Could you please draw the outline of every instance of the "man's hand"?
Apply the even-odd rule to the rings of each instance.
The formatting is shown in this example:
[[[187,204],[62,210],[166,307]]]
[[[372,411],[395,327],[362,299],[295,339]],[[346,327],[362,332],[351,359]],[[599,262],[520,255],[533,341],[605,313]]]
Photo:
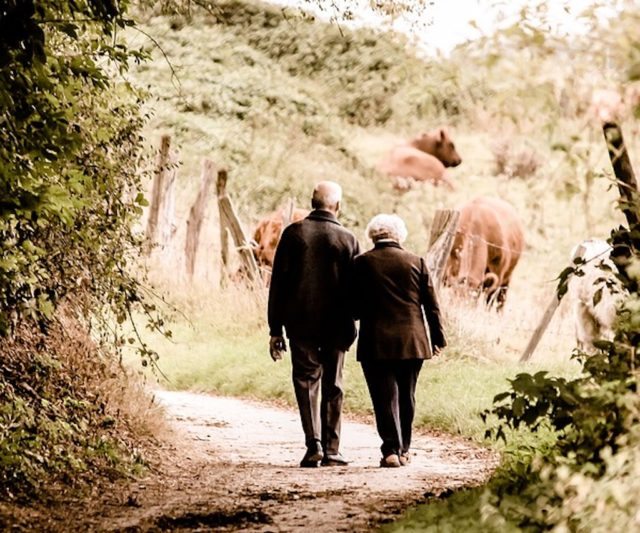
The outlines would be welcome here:
[[[441,355],[444,348],[439,346],[434,346],[433,350],[433,356],[436,357],[440,356]]]
[[[269,343],[269,349],[271,357],[274,361],[281,360],[283,356],[283,352],[287,351],[286,343],[284,337],[280,336],[271,336]]]

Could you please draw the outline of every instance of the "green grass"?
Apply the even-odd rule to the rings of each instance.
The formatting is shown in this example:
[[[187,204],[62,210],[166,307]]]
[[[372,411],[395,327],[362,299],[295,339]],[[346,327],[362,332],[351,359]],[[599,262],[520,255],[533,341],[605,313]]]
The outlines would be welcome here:
[[[168,340],[158,335],[149,335],[147,339],[159,355],[158,367],[167,379],[159,378],[165,387],[284,402],[293,407],[295,403],[291,381],[291,367],[289,351],[283,361],[274,363],[268,353],[268,332],[265,322],[266,311],[263,293],[253,293],[243,288],[231,287],[226,290],[210,290],[211,301],[205,304],[199,302],[197,290],[179,300],[192,322],[176,318],[172,327],[172,339]],[[517,362],[519,353],[514,350],[504,353],[503,349],[497,350],[491,339],[465,339],[452,332],[452,320],[447,318],[447,331],[452,345],[441,356],[425,362],[416,391],[417,402],[416,427],[424,429],[432,428],[482,440],[485,428],[478,415],[481,411],[490,407],[493,396],[507,389],[509,378],[522,371],[532,372],[543,369],[565,375],[575,373],[577,367],[566,359],[551,364],[544,356],[525,366]],[[345,367],[345,411],[356,414],[371,413],[371,404],[360,366],[355,360],[355,345],[348,354]],[[475,309],[470,311],[478,321],[486,313],[488,318],[496,320],[495,315]]]
[[[414,507],[408,510],[402,517],[400,521],[385,525],[379,529],[380,533],[457,533],[461,532],[472,533],[507,533],[523,531],[517,526],[496,518],[492,521],[481,521],[484,489],[480,488],[459,491],[443,499],[434,499],[427,504]]]

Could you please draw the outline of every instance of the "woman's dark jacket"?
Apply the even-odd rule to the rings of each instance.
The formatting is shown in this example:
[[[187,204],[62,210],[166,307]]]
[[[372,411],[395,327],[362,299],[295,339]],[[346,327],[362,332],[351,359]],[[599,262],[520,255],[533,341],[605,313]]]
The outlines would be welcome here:
[[[377,242],[373,249],[355,258],[353,269],[353,307],[355,317],[360,320],[360,326],[357,353],[357,360],[404,359],[431,359],[434,349],[443,348],[446,344],[438,302],[425,262],[422,258],[404,249],[396,242]],[[430,342],[425,325],[425,317],[428,325]]]
[[[314,210],[303,220],[291,224],[284,230],[275,254],[269,294],[268,319],[271,336],[282,336],[284,326],[289,339],[316,343],[320,346],[346,350],[350,347],[356,336],[355,324],[350,311],[348,280],[353,260],[360,250],[358,242],[353,233],[343,227],[332,213],[322,210]]]

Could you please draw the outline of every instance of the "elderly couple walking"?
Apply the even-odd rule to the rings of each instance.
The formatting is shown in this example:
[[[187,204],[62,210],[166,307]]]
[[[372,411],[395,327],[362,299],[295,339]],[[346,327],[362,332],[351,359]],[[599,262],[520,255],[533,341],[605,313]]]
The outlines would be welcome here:
[[[336,182],[325,181],[316,185],[312,199],[312,212],[304,219],[288,226],[284,231],[277,248],[273,266],[268,305],[271,357],[277,362],[286,349],[283,327],[288,338],[291,352],[293,382],[307,448],[300,467],[343,466],[349,464],[339,451],[343,394],[342,376],[345,354],[356,338],[355,320],[361,321],[356,358],[361,364],[372,402],[378,432],[382,440],[380,467],[398,467],[408,463],[415,406],[415,387],[423,362],[446,345],[436,296],[424,260],[401,247],[407,232],[403,221],[395,215],[376,215],[369,224],[366,231],[375,247],[361,255],[357,238],[337,221],[343,191]]]

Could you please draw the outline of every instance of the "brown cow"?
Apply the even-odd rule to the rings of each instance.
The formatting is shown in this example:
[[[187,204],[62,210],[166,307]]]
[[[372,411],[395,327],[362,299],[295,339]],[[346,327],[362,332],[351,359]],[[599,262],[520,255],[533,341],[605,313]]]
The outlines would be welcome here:
[[[450,189],[454,188],[453,184],[446,175],[445,168],[458,166],[462,161],[452,141],[444,127],[439,129],[422,133],[409,141],[394,147],[388,155],[379,165],[379,170],[394,179],[394,187],[399,190],[408,190],[415,181],[427,181],[437,186],[443,181]]]
[[[444,284],[467,290],[478,295],[484,291],[488,304],[496,304],[498,311],[504,305],[512,273],[518,262],[524,246],[523,227],[513,206],[502,199],[482,196],[469,201],[460,208],[460,218],[453,245],[445,270]]]
[[[258,224],[254,232],[253,237],[254,242],[253,251],[258,265],[262,270],[265,266],[270,269],[272,267],[276,248],[283,230],[285,219],[288,218],[288,208],[280,208],[261,220]],[[291,214],[291,222],[297,221],[302,219],[308,215],[309,211],[304,209],[294,208]]]

